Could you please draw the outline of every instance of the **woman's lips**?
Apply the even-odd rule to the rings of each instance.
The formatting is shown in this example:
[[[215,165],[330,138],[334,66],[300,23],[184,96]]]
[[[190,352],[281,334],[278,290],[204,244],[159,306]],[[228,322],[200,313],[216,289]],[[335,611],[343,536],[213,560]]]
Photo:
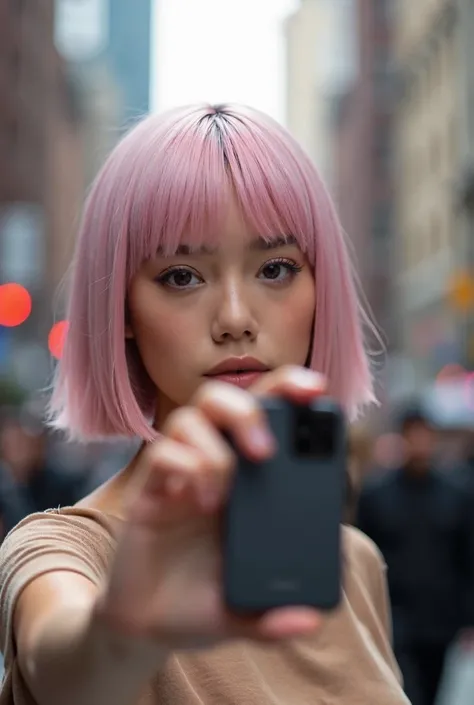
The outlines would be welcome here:
[[[212,379],[216,379],[226,383],[246,389],[252,385],[259,379],[261,375],[268,371],[268,366],[258,359],[252,356],[246,355],[242,356],[232,356],[222,361],[209,370],[206,376]]]
[[[253,385],[265,372],[256,370],[247,370],[243,371],[228,372],[209,376],[211,378],[246,389]]]

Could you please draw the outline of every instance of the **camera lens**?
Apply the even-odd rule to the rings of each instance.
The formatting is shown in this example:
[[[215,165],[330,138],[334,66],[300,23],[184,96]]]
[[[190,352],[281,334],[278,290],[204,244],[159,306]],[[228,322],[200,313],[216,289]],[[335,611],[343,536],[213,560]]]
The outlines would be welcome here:
[[[331,457],[335,450],[335,438],[336,434],[335,421],[333,414],[322,411],[316,411],[305,407],[295,409],[294,428],[294,451],[298,456],[302,457],[323,459]]]

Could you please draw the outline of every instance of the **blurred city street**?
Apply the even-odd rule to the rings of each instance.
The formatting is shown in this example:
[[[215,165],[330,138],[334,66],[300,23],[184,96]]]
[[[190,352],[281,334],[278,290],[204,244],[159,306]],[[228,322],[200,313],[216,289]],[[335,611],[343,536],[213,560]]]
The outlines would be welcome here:
[[[474,478],[474,0],[168,0],[44,0],[38,4],[14,1],[0,6],[0,541],[24,516],[53,507],[73,505],[123,468],[142,442],[136,438],[86,443],[69,442],[45,423],[51,381],[69,332],[66,308],[71,263],[82,207],[103,162],[127,131],[148,113],[191,102],[242,102],[264,110],[288,128],[316,166],[333,199],[351,251],[366,313],[363,317],[378,401],[350,426],[348,463],[354,494],[351,521],[377,543],[388,565],[388,579],[400,654],[410,642],[449,653],[436,701],[424,705],[474,705],[474,645],[467,640],[451,645],[453,634],[474,627],[474,607],[465,596],[474,594],[474,525],[469,519]],[[426,596],[436,582],[432,604]]]

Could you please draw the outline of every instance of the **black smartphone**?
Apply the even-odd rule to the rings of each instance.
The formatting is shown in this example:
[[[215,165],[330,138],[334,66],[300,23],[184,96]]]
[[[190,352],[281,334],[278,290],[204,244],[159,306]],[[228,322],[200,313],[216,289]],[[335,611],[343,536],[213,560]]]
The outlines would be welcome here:
[[[270,426],[278,444],[277,453],[267,462],[255,463],[240,455],[224,517],[224,557],[223,564],[224,600],[233,613],[253,614],[284,606],[310,606],[323,610],[331,610],[339,604],[341,587],[341,552],[340,539],[346,479],[346,436],[344,415],[339,405],[329,398],[320,398],[305,406],[294,404],[280,398],[268,398],[264,403]]]

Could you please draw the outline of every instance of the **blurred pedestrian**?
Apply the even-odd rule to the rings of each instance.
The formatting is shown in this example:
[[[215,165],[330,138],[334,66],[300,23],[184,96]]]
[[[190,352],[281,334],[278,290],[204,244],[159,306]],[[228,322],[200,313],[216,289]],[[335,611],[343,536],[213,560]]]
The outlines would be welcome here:
[[[31,513],[61,506],[71,506],[83,495],[84,483],[82,475],[75,472],[69,472],[67,467],[58,467],[54,460],[49,443],[50,437],[42,422],[24,410],[9,410],[3,417],[0,423],[0,485],[2,493],[1,509],[4,532],[8,531],[20,520]]]
[[[23,518],[29,514],[34,510],[32,505],[16,483],[8,467],[0,459],[0,543],[8,532]]]
[[[439,470],[435,465],[436,433],[421,405],[410,405],[400,416],[400,430],[404,445],[404,462],[396,469],[371,477],[364,485],[358,505],[357,524],[380,548],[388,566],[388,578],[393,617],[395,651],[404,676],[406,691],[414,705],[433,705],[443,671],[446,652],[459,630],[474,623],[474,509],[472,496],[455,477]]]

